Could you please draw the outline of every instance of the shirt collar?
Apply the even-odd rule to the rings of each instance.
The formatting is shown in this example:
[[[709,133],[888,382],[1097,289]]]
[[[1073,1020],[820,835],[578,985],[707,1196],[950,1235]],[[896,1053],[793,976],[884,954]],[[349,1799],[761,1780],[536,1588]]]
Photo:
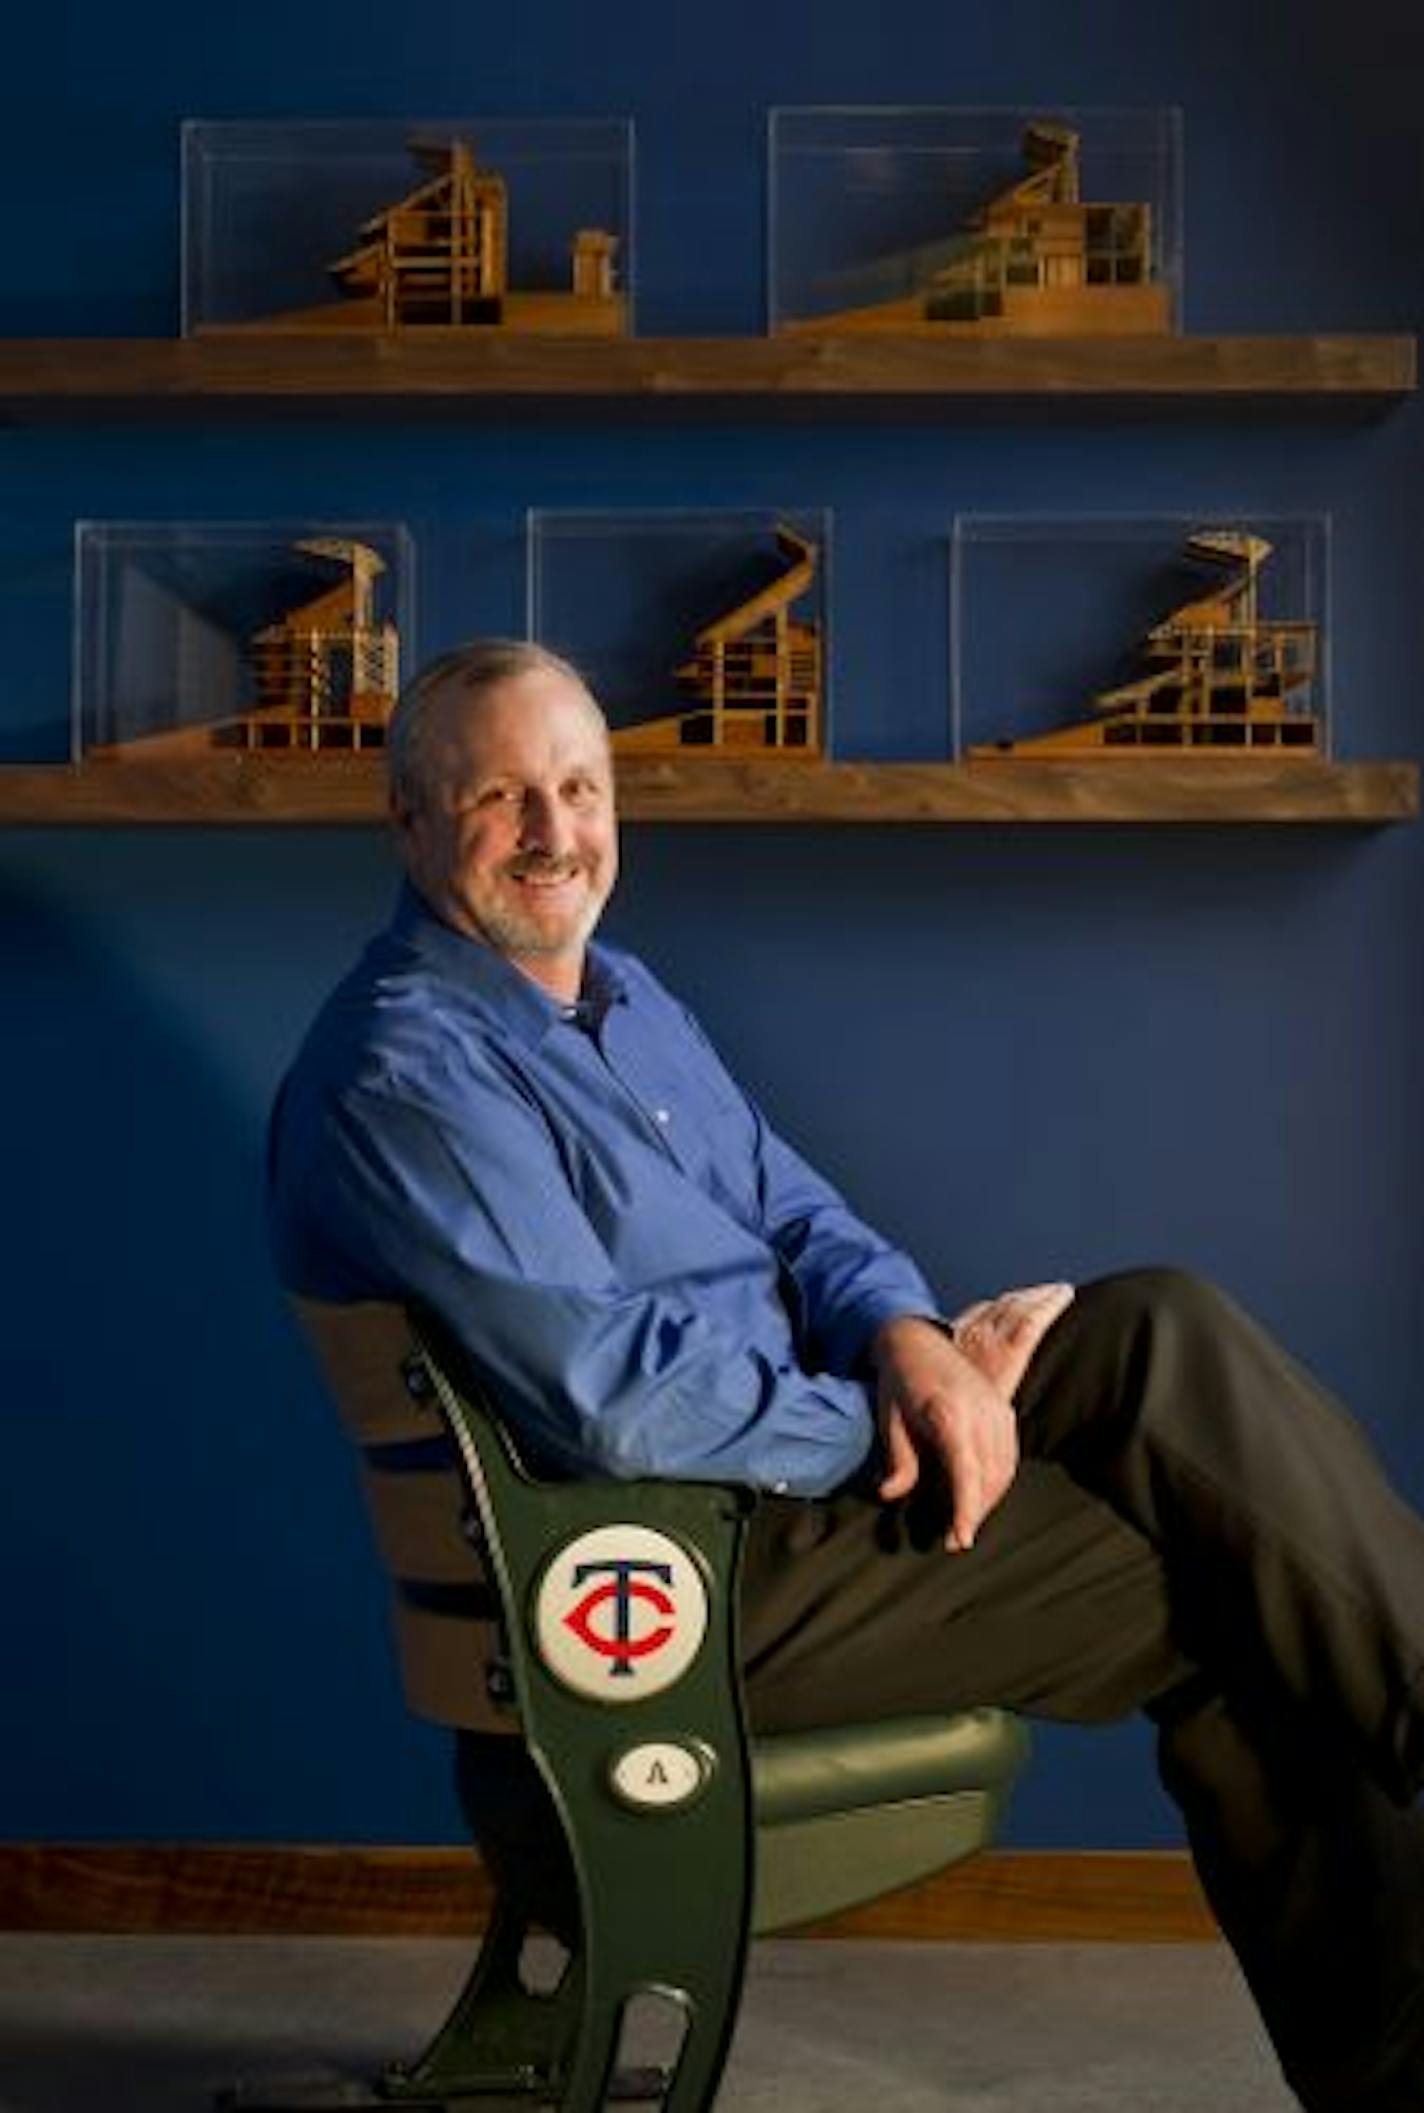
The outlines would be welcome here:
[[[598,1027],[612,1005],[627,1002],[628,990],[611,951],[592,941],[588,949],[577,1014],[521,971],[491,945],[456,930],[439,918],[407,879],[402,884],[390,930],[396,938],[526,1043],[534,1046],[555,1029],[576,1019],[578,1025]]]

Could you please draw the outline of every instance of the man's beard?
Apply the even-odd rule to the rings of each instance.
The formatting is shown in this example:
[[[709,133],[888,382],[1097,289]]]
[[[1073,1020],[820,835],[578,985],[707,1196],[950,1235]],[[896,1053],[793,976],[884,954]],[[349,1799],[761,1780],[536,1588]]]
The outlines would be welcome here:
[[[587,941],[596,926],[608,892],[599,890],[582,860],[553,860],[526,858],[512,861],[506,871],[507,878],[517,881],[522,874],[581,876],[587,889],[579,907],[554,924],[505,901],[492,902],[482,909],[478,920],[488,941],[504,954],[535,957],[557,954]]]

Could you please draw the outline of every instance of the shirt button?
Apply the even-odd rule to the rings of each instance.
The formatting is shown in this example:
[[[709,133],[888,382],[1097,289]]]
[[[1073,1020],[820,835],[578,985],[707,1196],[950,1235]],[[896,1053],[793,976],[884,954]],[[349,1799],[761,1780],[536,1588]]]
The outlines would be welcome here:
[[[653,1110],[654,1120],[660,1125],[667,1125],[670,1120],[670,1110],[665,1107],[658,1107]]]

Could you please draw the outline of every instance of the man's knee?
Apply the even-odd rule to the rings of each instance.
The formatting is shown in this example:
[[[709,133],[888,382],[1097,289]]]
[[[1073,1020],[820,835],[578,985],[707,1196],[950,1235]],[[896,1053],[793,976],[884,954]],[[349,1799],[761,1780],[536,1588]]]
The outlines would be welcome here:
[[[1046,1336],[1018,1396],[1021,1414],[1031,1422],[1046,1419],[1045,1430],[1085,1419],[1095,1421],[1119,1408],[1135,1412],[1147,1392],[1149,1376],[1214,1368],[1223,1352],[1253,1329],[1248,1319],[1215,1284],[1191,1271],[1171,1266],[1149,1266],[1119,1272],[1082,1284],[1072,1305]]]
[[[1235,1302],[1208,1278],[1176,1265],[1151,1265],[1118,1272],[1080,1286],[1077,1298],[1094,1319],[1116,1319],[1120,1326],[1167,1323],[1179,1327],[1208,1329],[1240,1321],[1244,1317]]]

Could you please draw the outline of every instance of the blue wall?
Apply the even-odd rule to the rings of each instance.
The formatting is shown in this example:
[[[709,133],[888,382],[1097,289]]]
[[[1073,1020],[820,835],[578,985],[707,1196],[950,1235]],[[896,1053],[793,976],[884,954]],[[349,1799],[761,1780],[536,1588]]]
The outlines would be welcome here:
[[[258,1196],[262,1124],[271,1089],[311,1009],[386,906],[392,869],[377,831],[22,832],[0,835],[0,1276],[6,1307],[0,1339],[0,1587],[10,1712],[0,1759],[0,1832],[11,1837],[452,1839],[443,1744],[402,1714],[351,1469],[267,1274]],[[679,981],[780,1120],[956,1296],[1006,1283],[1172,1257],[1225,1279],[1356,1405],[1408,1490],[1424,1493],[1421,1129],[1416,1084],[1424,979],[1416,933],[1424,834],[1385,832],[793,832],[635,829],[613,929]],[[1415,329],[1424,285],[1424,33],[1383,0],[1282,9],[1248,0],[1213,19],[1163,0],[755,8],[730,0],[704,19],[642,4],[423,9],[418,21],[362,0],[206,10],[179,0],[62,0],[38,13],[7,73],[0,174],[9,204],[0,333],[170,334],[176,317],[177,125],[181,117],[632,113],[640,131],[642,328],[747,332],[760,324],[762,111],[773,102],[1161,103],[1186,110],[1187,326],[1195,330]],[[839,729],[863,753],[932,752],[943,715],[944,537],[956,509],[1333,516],[1335,703],[1345,755],[1416,754],[1424,630],[1419,556],[1424,405],[1384,417],[949,418],[888,426],[480,427],[76,428],[0,435],[4,755],[56,753],[67,699],[69,534],[74,518],[404,518],[418,539],[421,648],[522,622],[519,534],[526,505],[828,506],[835,510]],[[1015,1823],[1020,1842],[1131,1846],[1177,1839],[1139,1730],[1045,1735]]]

